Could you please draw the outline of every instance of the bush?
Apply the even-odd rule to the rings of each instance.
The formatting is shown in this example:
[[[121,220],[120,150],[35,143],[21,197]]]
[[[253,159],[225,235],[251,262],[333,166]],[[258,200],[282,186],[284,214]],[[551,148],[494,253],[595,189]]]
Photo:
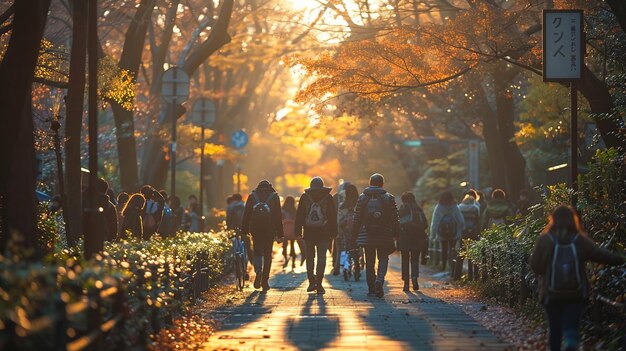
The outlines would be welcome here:
[[[54,254],[50,254],[41,262],[28,262],[15,255],[0,258],[0,348],[8,343],[14,350],[47,349],[55,348],[58,340],[55,336],[54,323],[40,332],[31,333],[33,321],[49,315],[52,321],[55,316],[66,311],[58,306],[67,306],[81,301],[95,289],[103,291],[111,287],[117,287],[120,297],[125,301],[124,328],[108,335],[106,345],[113,349],[118,342],[122,342],[127,346],[145,346],[150,335],[170,322],[171,318],[184,312],[191,304],[196,290],[193,285],[199,281],[193,277],[203,276],[203,288],[216,285],[223,277],[230,265],[230,242],[225,232],[214,233],[180,233],[175,237],[163,239],[157,236],[149,241],[122,241],[105,245],[105,250],[93,260],[85,261],[78,259],[67,250]],[[80,335],[85,333],[86,312],[68,319],[68,334]],[[100,307],[100,314],[104,317],[110,317],[117,312],[112,304],[106,303]],[[206,268],[200,274],[200,268]]]

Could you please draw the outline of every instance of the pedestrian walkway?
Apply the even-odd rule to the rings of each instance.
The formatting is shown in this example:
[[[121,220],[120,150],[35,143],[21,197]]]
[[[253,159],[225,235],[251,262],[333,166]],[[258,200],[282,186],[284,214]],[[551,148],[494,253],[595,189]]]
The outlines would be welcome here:
[[[217,311],[226,316],[224,324],[205,345],[205,350],[318,350],[322,349],[365,350],[503,350],[512,349],[456,306],[429,296],[429,291],[433,293],[431,277],[421,278],[423,289],[419,292],[403,292],[399,269],[399,258],[393,256],[386,286],[386,295],[382,299],[367,296],[367,287],[364,280],[345,282],[342,276],[326,275],[326,295],[318,295],[306,292],[307,281],[304,267],[274,274],[270,282],[272,289],[266,293],[250,290],[250,294],[243,305]],[[281,260],[273,262],[278,267],[282,267]]]

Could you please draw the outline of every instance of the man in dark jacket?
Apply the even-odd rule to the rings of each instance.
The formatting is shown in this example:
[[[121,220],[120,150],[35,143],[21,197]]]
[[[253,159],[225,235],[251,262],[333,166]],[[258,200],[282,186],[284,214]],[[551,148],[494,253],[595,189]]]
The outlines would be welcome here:
[[[266,180],[262,180],[249,196],[246,203],[242,223],[242,235],[252,234],[253,240],[253,247],[254,265],[256,276],[254,282],[255,289],[263,288],[263,292],[269,290],[269,275],[271,267],[273,240],[282,240],[283,235],[282,216],[279,196],[274,189],[270,182]]]
[[[363,191],[358,200],[355,212],[354,227],[354,235],[358,235],[357,240],[358,245],[365,248],[366,276],[369,291],[367,295],[374,295],[380,297],[384,296],[383,285],[388,266],[388,257],[395,249],[394,239],[398,239],[399,231],[399,224],[398,213],[394,196],[383,189],[384,179],[381,174],[376,173],[370,177],[370,186]],[[378,256],[378,269],[375,273],[375,262]]]
[[[325,290],[322,285],[326,263],[326,256],[330,243],[337,235],[337,214],[334,200],[330,194],[331,188],[325,187],[322,177],[314,177],[310,183],[310,187],[301,195],[300,200],[296,214],[295,225],[295,232],[296,236],[303,236],[305,241],[307,273],[309,284],[307,291],[310,292],[316,290],[318,294],[324,294]],[[317,253],[317,264],[315,268],[314,260]]]

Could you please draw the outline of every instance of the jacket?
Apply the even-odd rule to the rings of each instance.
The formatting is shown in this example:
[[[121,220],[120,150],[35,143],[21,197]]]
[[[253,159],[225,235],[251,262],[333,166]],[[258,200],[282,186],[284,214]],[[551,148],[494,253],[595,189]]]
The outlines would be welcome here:
[[[358,199],[355,211],[353,235],[357,237],[357,242],[359,246],[372,246],[380,248],[384,248],[395,249],[394,239],[399,237],[399,224],[398,213],[394,196],[382,188],[374,186],[370,186],[364,190]],[[386,212],[386,227],[383,232],[371,232],[365,225],[365,219],[367,203],[374,196],[382,196],[387,205]]]
[[[507,219],[505,218],[513,215],[513,214],[507,202],[501,200],[495,199],[488,203],[487,207],[482,217],[482,228],[487,229],[490,224],[490,220],[495,219]]]
[[[141,210],[136,208],[127,208],[126,211],[123,222],[124,222],[123,229],[124,235],[128,230],[131,236],[135,238],[140,240],[144,240],[143,233],[143,226],[142,221]]]
[[[149,228],[147,227],[144,228],[144,239],[147,240],[156,232],[160,225],[163,215],[165,204],[165,200],[163,196],[157,191],[153,191],[151,198],[146,197],[146,204],[143,210],[143,216],[152,215],[155,221],[155,226]]]
[[[237,229],[241,228],[242,223],[243,213],[245,210],[245,204],[241,201],[235,201],[227,206],[226,215],[226,225],[229,230]]]
[[[427,219],[422,209],[415,203],[410,203],[408,204],[401,204],[401,210],[404,206],[408,207],[412,214],[414,224],[409,231],[401,230],[397,242],[397,249],[402,251],[409,250],[424,250],[428,247],[427,243],[428,239],[426,234],[426,230],[428,227]]]
[[[580,233],[575,241],[577,253],[582,268],[583,290],[583,300],[589,298],[589,284],[584,267],[584,263],[588,261],[613,265],[618,265],[624,263],[624,258],[614,253],[599,247],[586,235]],[[554,244],[549,234],[541,234],[537,240],[529,262],[531,269],[540,277],[539,291],[540,301],[547,303],[546,299],[548,283],[547,270],[553,254]],[[558,238],[560,243],[570,243],[575,234],[569,233]]]
[[[270,208],[270,209],[273,220],[272,226],[273,228],[272,232],[264,233],[252,233],[250,227],[252,216],[253,208],[256,203],[255,194],[262,201],[267,201],[270,196],[276,192],[270,183],[261,184],[248,196],[245,207],[242,223],[242,235],[252,234],[254,236],[265,238],[271,240],[275,238],[282,238],[284,235],[282,223],[282,214],[280,200],[277,194],[271,198],[267,204]]]
[[[455,240],[460,240],[464,229],[465,225],[464,219],[460,210],[458,206],[454,204],[448,206],[440,204],[437,204],[433,212],[431,223],[431,238],[438,240],[442,240],[439,236],[439,226],[441,221],[445,215],[450,211],[456,223],[456,233]]]
[[[295,232],[296,236],[303,236],[305,240],[329,240],[334,239],[337,235],[337,213],[334,200],[330,194],[331,189],[327,187],[317,187],[315,188],[309,188],[301,195],[296,214],[295,223]],[[327,222],[325,226],[321,227],[309,227],[305,225],[307,215],[313,201],[318,202],[325,213]]]

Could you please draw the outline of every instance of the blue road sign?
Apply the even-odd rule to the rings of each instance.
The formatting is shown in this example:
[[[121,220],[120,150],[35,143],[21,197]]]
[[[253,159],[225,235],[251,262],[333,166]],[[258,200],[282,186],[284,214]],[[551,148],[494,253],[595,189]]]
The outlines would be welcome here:
[[[246,132],[242,130],[238,130],[231,135],[231,142],[233,146],[237,149],[241,149],[245,147],[248,143],[249,141],[249,137]]]

